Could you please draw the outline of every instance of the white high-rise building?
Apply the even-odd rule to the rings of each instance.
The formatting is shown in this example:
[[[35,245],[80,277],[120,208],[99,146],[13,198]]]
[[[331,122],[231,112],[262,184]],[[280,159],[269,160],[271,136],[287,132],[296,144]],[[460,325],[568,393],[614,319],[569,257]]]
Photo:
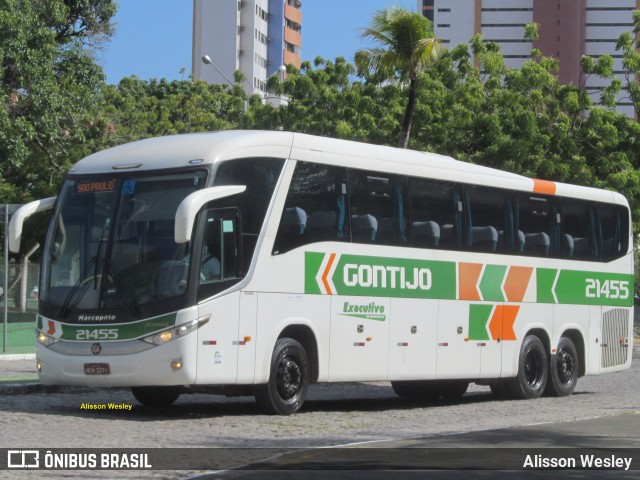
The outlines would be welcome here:
[[[279,71],[281,66],[291,64],[300,67],[301,31],[302,18],[300,8],[303,3],[299,0],[194,0],[192,67],[194,80],[204,80],[210,83],[223,84],[233,83],[235,72],[240,70],[247,80],[242,85],[248,94],[266,94],[266,81],[269,76]],[[206,55],[210,58],[211,64],[204,64],[201,58]]]

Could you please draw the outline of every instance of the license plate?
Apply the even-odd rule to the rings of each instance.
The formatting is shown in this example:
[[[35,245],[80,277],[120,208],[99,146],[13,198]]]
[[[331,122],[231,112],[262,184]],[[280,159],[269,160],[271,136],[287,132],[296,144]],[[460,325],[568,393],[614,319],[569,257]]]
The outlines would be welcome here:
[[[84,373],[87,375],[110,375],[110,368],[109,364],[105,363],[85,363],[84,366]]]

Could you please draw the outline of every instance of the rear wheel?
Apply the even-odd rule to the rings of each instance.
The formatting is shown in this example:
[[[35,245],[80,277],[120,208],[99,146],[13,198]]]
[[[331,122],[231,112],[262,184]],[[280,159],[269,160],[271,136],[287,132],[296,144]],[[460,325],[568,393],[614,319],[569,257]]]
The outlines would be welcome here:
[[[511,393],[510,393],[507,381],[504,379],[498,379],[496,383],[490,385],[490,388],[494,396],[501,399],[506,399],[511,397]]]
[[[267,384],[260,386],[256,392],[256,400],[268,413],[284,415],[289,415],[297,412],[305,401],[309,385],[309,364],[306,352],[300,343],[290,338],[282,338],[277,341],[273,352],[269,380]]]
[[[469,382],[465,380],[447,380],[439,382],[438,389],[439,395],[445,400],[456,400],[463,396],[466,392],[469,386]]]
[[[394,391],[399,397],[414,400],[431,401],[436,399],[437,397],[432,387],[431,382],[425,381],[392,381],[391,384]]]
[[[395,381],[391,382],[392,387],[397,395],[403,398],[426,401],[434,401],[441,398],[445,400],[454,400],[459,398],[465,394],[468,387],[469,382],[465,380],[432,380],[428,381]]]
[[[551,356],[550,360],[549,375],[549,380],[546,387],[545,393],[554,396],[567,396],[572,394],[576,387],[579,374],[579,359],[576,347],[571,339],[567,337],[562,337],[558,344],[556,354]]]
[[[156,408],[167,407],[173,404],[177,400],[181,393],[180,389],[176,387],[132,387],[131,390],[135,398],[142,404],[148,407]]]
[[[522,399],[530,399],[540,397],[545,390],[548,376],[548,364],[547,355],[542,341],[537,337],[533,335],[528,335],[523,341],[519,357],[519,366],[517,376],[507,380],[509,391],[515,398]]]

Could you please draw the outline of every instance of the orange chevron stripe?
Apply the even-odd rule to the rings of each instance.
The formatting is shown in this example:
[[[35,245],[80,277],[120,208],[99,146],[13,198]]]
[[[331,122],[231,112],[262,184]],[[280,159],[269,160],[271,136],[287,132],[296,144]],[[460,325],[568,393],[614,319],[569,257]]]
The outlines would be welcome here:
[[[54,335],[56,331],[56,327],[54,321],[50,320],[48,320],[48,328],[49,326],[47,333],[49,335]]]
[[[321,279],[326,291],[329,295],[332,295],[333,293],[330,287],[329,283],[327,279],[333,263],[337,254],[333,253],[331,254],[330,255],[329,260],[325,269],[322,275]]]
[[[506,341],[507,340],[517,340],[514,329],[514,324],[519,311],[520,306],[512,305],[502,305],[502,339]]]
[[[477,289],[478,282],[483,266],[482,264],[464,263],[460,262],[458,265],[459,275],[459,300],[465,300],[480,301],[481,299],[480,295]]]
[[[502,330],[503,320],[502,322],[503,312],[502,305],[497,305],[494,310],[493,314],[489,323],[489,329],[491,336],[492,340],[502,340]]]
[[[508,305],[497,305],[495,309],[489,324],[489,328],[492,339],[505,341],[508,340],[516,340],[516,336],[513,328],[520,306]]]
[[[504,291],[509,302],[522,302],[530,280],[533,271],[533,267],[519,267],[511,266],[509,269],[504,286]]]

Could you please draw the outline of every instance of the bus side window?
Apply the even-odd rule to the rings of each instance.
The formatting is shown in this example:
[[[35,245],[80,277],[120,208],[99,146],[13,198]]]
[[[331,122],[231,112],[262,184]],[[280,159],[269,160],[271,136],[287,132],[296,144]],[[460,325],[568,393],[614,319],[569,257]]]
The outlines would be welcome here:
[[[563,214],[562,218],[563,228],[563,234],[567,247],[565,253],[567,257],[579,260],[587,260],[596,261],[599,257],[599,248],[597,238],[597,221],[596,208],[591,204],[582,201],[565,199],[563,206]]]
[[[601,260],[606,261],[610,261],[620,257],[626,253],[628,246],[628,214],[624,208],[612,205],[602,205],[598,207],[598,216],[599,220],[598,231],[598,239],[600,246]]]
[[[403,245],[407,243],[406,227],[407,223],[407,216],[405,195],[406,185],[404,178],[386,174],[353,170],[349,170],[350,204],[350,213],[352,241],[360,243],[372,243],[388,245]]]
[[[280,220],[279,226],[274,245],[273,254],[281,254],[306,244],[323,241],[349,241],[347,214],[347,185],[346,172],[344,168],[299,161],[296,165]]]
[[[465,188],[466,198],[469,206],[467,210],[467,217],[468,245],[471,250],[485,252],[493,252],[514,253],[516,245],[515,218],[513,207],[513,193],[506,190],[470,186]]]
[[[223,208],[221,209],[212,209],[207,212],[200,258],[200,265],[198,277],[199,287],[199,299],[205,298],[219,291],[224,282],[232,283],[245,276],[242,267],[242,250],[240,245],[242,232],[240,211],[235,208]]]
[[[564,250],[566,257],[572,246],[572,240],[570,236],[562,236],[560,230],[560,222],[559,207],[554,199],[540,196],[532,196],[528,194],[518,194],[517,199],[518,224],[517,237],[517,252],[528,256],[553,257],[561,256]]]
[[[462,248],[463,228],[462,223],[462,207],[460,191],[456,185],[449,183],[423,179],[411,179],[410,185],[411,213],[411,231],[412,243],[413,247],[446,249],[457,250]]]

